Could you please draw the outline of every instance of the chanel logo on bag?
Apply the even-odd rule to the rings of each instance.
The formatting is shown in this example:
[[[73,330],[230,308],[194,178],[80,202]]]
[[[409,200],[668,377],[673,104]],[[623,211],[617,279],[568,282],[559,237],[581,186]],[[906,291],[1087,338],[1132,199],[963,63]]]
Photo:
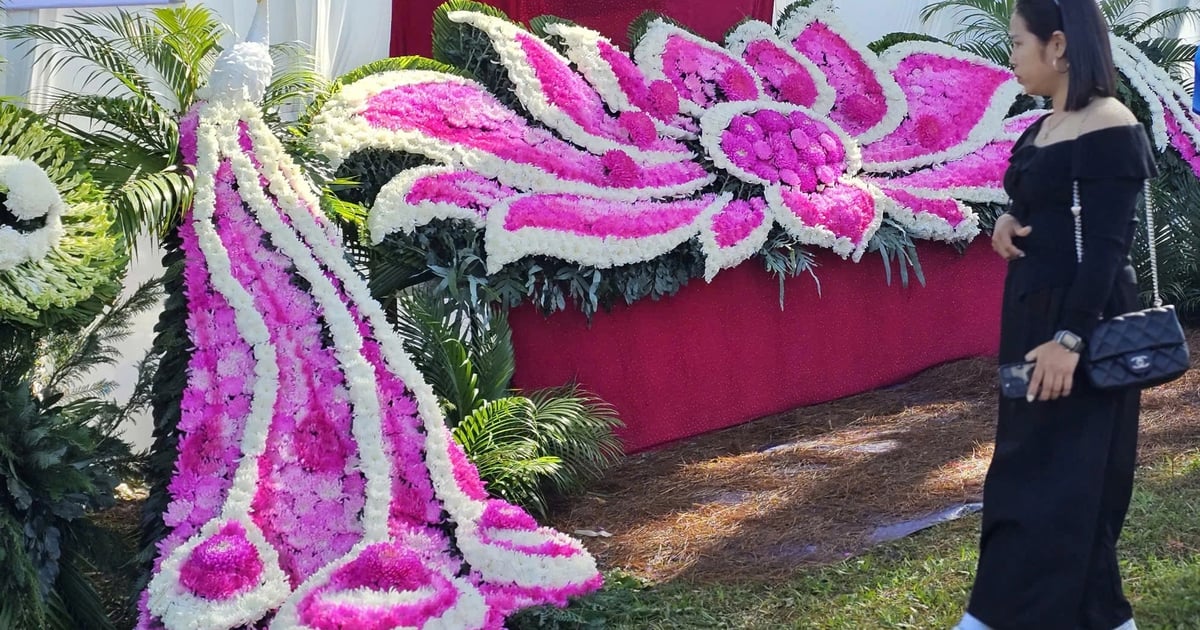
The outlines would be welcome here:
[[[1136,355],[1129,358],[1128,363],[1131,369],[1138,372],[1148,370],[1151,366],[1151,361],[1149,355],[1142,354]]]

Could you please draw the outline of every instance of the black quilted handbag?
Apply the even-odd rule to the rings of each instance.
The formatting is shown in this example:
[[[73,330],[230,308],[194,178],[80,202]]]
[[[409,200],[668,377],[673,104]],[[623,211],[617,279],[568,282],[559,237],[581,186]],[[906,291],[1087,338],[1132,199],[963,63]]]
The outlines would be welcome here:
[[[1154,298],[1154,307],[1117,316],[1101,322],[1095,329],[1088,341],[1085,360],[1085,371],[1093,385],[1101,390],[1130,387],[1146,388],[1171,381],[1183,375],[1189,368],[1189,350],[1184,333],[1173,306],[1164,306],[1160,293],[1149,181],[1147,179],[1145,191],[1147,226]],[[1082,228],[1078,186],[1076,181],[1074,188],[1074,203],[1071,209],[1075,219],[1075,234],[1077,261],[1082,261]]]

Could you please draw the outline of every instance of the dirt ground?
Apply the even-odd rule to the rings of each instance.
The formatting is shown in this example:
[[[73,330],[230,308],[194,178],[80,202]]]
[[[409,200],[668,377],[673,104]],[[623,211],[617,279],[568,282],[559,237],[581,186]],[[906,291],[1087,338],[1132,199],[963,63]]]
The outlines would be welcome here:
[[[942,365],[900,385],[817,406],[802,408],[630,457],[587,494],[559,511],[552,525],[582,537],[604,568],[620,568],[650,580],[688,579],[696,581],[777,578],[805,565],[828,563],[869,549],[875,529],[981,500],[982,485],[991,452],[998,398],[994,359],[972,359]],[[1200,369],[1193,369],[1184,378],[1144,393],[1139,459],[1149,462],[1171,453],[1200,449]],[[1200,329],[1189,332],[1190,347],[1200,350]],[[1193,351],[1194,366],[1200,367],[1200,352]]]

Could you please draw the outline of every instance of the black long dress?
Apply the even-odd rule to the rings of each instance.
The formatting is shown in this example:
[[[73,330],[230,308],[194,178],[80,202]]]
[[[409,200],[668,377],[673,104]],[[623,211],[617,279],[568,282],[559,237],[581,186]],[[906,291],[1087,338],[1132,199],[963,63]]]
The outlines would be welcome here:
[[[1070,396],[1049,402],[1001,399],[994,456],[985,481],[983,519],[978,570],[968,610],[975,617],[996,630],[1112,630],[1133,616],[1122,589],[1115,550],[1131,495],[1136,454],[1139,391],[1102,392],[1091,387],[1079,369]],[[1087,338],[1100,318],[1137,309],[1136,276],[1128,260],[1137,223],[1134,212],[1145,180],[1157,172],[1146,134],[1140,125],[1102,129],[1065,142],[1036,147],[1033,141],[1042,125],[1040,120],[1017,142],[1004,183],[1013,203],[1011,213],[1033,229],[1029,237],[1015,240],[1026,256],[1009,264],[1001,318],[1000,363],[1023,361],[1025,354],[1065,328]],[[1071,195],[1074,180],[1079,180],[1084,237],[1084,261],[1076,263]]]

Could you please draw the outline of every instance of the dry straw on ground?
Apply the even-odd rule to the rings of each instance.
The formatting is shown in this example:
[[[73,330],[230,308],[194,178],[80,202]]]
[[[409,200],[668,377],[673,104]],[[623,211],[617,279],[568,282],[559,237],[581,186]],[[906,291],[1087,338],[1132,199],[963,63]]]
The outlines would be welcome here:
[[[865,550],[876,527],[926,515],[950,506],[979,501],[994,434],[997,396],[994,359],[972,359],[936,367],[901,385],[790,412],[689,440],[627,459],[588,494],[564,508],[552,524],[566,531],[607,532],[612,537],[587,537],[587,544],[605,568],[622,568],[651,580],[686,579],[700,581],[740,579],[776,579],[806,565],[828,563]],[[1176,382],[1147,392],[1143,397],[1140,457],[1145,462],[1170,453],[1200,448],[1200,372],[1198,368]],[[1196,366],[1200,364],[1200,331],[1189,333]]]

